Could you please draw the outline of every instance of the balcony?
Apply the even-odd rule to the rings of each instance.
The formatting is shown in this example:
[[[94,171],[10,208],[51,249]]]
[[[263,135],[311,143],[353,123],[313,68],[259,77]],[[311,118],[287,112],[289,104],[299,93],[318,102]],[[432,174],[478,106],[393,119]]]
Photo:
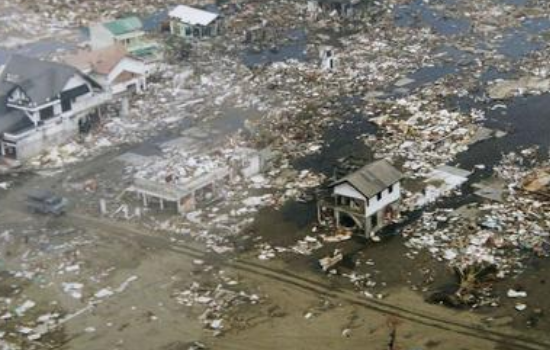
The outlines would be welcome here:
[[[66,117],[70,117],[74,115],[94,109],[100,106],[109,102],[112,98],[111,93],[105,92],[104,93],[96,94],[90,97],[86,98],[81,101],[76,102],[72,104],[72,109],[61,114],[61,116]]]
[[[32,125],[19,130],[13,133],[4,133],[4,140],[15,143],[24,139],[39,131],[45,130],[54,127],[59,124],[62,123],[64,118],[69,118],[80,113],[92,110],[108,102],[112,99],[112,95],[109,93],[101,93],[89,97],[78,102],[72,103],[72,110],[54,116],[46,121],[43,121],[37,126]]]

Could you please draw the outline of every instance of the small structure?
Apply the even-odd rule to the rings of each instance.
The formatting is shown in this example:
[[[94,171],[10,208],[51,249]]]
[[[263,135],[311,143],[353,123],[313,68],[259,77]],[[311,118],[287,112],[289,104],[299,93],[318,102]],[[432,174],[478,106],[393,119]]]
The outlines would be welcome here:
[[[136,178],[131,190],[137,192],[143,201],[143,204],[146,208],[151,200],[157,200],[162,210],[165,206],[165,202],[176,204],[177,212],[181,215],[195,210],[199,204],[206,204],[224,197],[224,184],[231,179],[231,170],[224,166],[206,174],[202,174],[186,180],[185,182],[179,183],[171,177],[166,177],[163,182],[140,178]]]
[[[0,76],[0,156],[13,159],[22,160],[39,154],[48,148],[64,142],[80,132],[87,132],[94,120],[100,119],[101,111],[101,106],[111,100],[111,94],[103,89],[100,84],[90,77],[71,66],[18,55],[13,55]]]
[[[137,173],[132,186],[128,191],[137,193],[145,207],[153,202],[159,204],[160,209],[164,209],[168,203],[175,204],[178,214],[184,214],[194,211],[200,206],[206,206],[215,201],[223,199],[226,193],[227,184],[237,176],[249,178],[266,170],[269,162],[272,158],[272,153],[269,148],[258,151],[247,147],[237,147],[223,157],[217,158],[206,155],[198,155],[194,157],[190,155],[177,152],[162,159],[154,159],[152,167],[159,167],[151,170],[147,165],[145,170]]]
[[[170,30],[173,35],[188,39],[194,38],[199,39],[206,37],[216,36],[221,33],[222,25],[222,19],[220,15],[216,13],[195,8],[184,5],[179,5],[169,13],[170,21]]]
[[[256,149],[245,147],[236,148],[232,161],[232,168],[236,170],[239,174],[245,178],[249,178],[258,174],[265,172],[269,166],[274,154],[269,147],[258,151]]]
[[[335,69],[337,65],[337,59],[334,50],[334,48],[328,46],[324,46],[320,48],[320,50],[321,68],[324,70],[331,71]]]
[[[337,227],[353,227],[361,229],[367,237],[372,236],[378,231],[399,216],[399,207],[401,195],[400,186],[400,181],[404,176],[386,160],[379,160],[365,166],[357,171],[331,184],[330,188],[332,192],[329,198],[321,198],[318,203],[318,217],[320,222],[324,222],[327,214],[334,218]]]
[[[327,15],[336,16],[343,18],[351,18],[355,17],[360,14],[360,8],[363,4],[364,0],[308,0],[308,11],[311,17],[316,18],[323,14]]]
[[[79,51],[78,53],[65,57],[64,61],[88,75],[101,84],[104,89],[110,91],[114,95],[126,94],[135,92],[140,93],[146,89],[147,85],[147,76],[148,70],[147,65],[143,61],[130,56],[125,48],[120,45],[114,45],[109,47],[92,51],[86,50]]]
[[[143,25],[140,19],[136,17],[128,17],[104,23],[97,24],[90,26],[90,45],[93,50],[102,49],[116,44],[121,45],[129,50],[133,48],[141,45],[144,40],[145,33],[143,29]]]
[[[158,43],[147,39],[146,34],[144,30],[142,21],[136,17],[128,17],[104,23],[96,24],[89,27],[90,35],[90,45],[93,50],[105,49],[114,45],[119,45],[123,47],[132,55],[149,63],[156,63],[162,58],[161,49]]]

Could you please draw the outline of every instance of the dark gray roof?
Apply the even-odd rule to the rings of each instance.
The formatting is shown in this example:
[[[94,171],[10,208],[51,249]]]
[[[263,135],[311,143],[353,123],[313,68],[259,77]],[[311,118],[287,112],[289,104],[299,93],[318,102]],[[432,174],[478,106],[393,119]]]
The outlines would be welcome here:
[[[396,169],[393,165],[386,160],[382,159],[369,164],[355,172],[346,176],[331,185],[334,186],[344,183],[348,183],[367,198],[371,198],[403,178],[403,174]]]
[[[30,119],[21,111],[13,109],[9,111],[0,112],[0,135],[6,132],[13,133],[17,133],[17,131],[25,129],[33,125]]]
[[[8,95],[15,87],[19,87],[25,92],[32,102],[38,105],[42,104],[56,97],[60,94],[67,83],[74,75],[78,74],[89,80],[89,78],[75,68],[68,65],[52,62],[45,61],[20,55],[13,55],[8,62],[4,70],[0,76],[0,97]],[[0,103],[5,103],[5,101],[0,101]]]

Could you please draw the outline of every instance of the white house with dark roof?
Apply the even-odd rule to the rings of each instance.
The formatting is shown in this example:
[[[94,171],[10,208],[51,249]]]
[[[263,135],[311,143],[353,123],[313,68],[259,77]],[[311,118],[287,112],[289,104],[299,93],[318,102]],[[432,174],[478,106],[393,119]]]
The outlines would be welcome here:
[[[402,173],[386,160],[378,160],[342,178],[330,185],[331,197],[329,201],[321,200],[319,204],[319,220],[323,222],[323,214],[327,209],[331,211],[337,227],[353,227],[360,228],[367,236],[371,236],[395,219],[399,214],[399,206],[401,195],[400,181],[403,177]]]
[[[88,130],[92,120],[100,116],[100,107],[111,99],[110,93],[105,91],[96,81],[73,67],[63,64],[44,61],[14,54],[9,60],[0,76],[0,157],[23,160],[39,154],[50,147],[57,145],[78,134]]]

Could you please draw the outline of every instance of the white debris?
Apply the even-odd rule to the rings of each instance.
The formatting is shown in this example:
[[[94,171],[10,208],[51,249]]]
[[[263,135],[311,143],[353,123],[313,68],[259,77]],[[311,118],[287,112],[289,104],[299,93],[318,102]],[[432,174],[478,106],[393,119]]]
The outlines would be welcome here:
[[[34,301],[30,300],[26,300],[23,304],[16,308],[15,311],[16,315],[21,316],[22,316],[29,310],[36,306],[36,304]]]
[[[103,288],[94,294],[95,297],[99,299],[100,299],[112,296],[115,293],[109,288]]]
[[[81,299],[82,297],[82,292],[83,284],[81,283],[67,283],[63,282],[62,285],[63,291],[68,294],[72,297],[76,299]]]
[[[517,291],[513,289],[509,289],[507,292],[507,296],[510,298],[523,298],[527,297],[527,292],[523,291]]]

